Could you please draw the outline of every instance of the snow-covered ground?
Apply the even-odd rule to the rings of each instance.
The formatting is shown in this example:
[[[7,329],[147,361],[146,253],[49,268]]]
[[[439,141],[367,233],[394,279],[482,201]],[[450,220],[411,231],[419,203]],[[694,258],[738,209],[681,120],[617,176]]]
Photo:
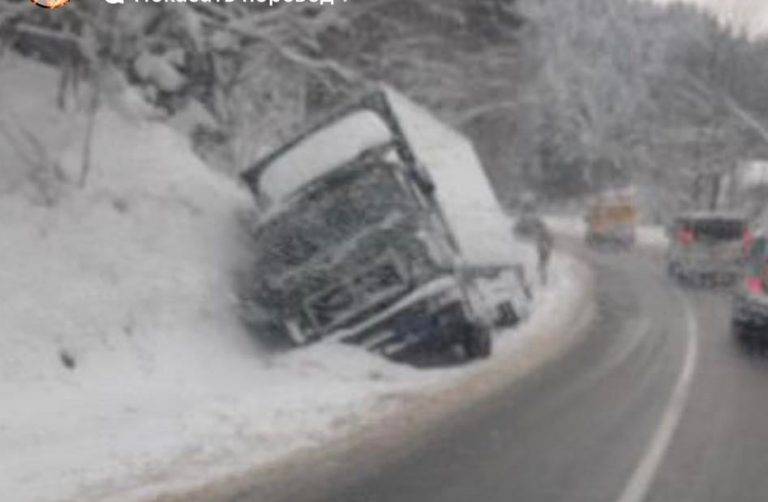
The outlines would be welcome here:
[[[232,280],[248,253],[236,217],[252,203],[246,192],[231,180],[213,173],[193,155],[187,141],[164,125],[124,111],[131,98],[115,87],[109,104],[98,114],[90,174],[84,188],[77,188],[85,120],[80,113],[60,113],[54,109],[55,73],[37,64],[10,57],[0,61],[0,179],[0,465],[1,498],[15,501],[140,499],[268,463],[298,449],[326,442],[381,414],[394,412],[415,393],[431,393],[509,359],[524,347],[536,347],[525,329],[501,334],[498,353],[491,362],[449,370],[421,371],[393,364],[354,348],[326,343],[279,356],[264,353],[238,322]],[[551,286],[540,295],[541,306],[530,325],[548,322],[576,296],[576,264],[563,260]],[[30,148],[55,161],[68,183],[51,183],[44,197],[26,177]],[[44,140],[36,147],[23,139],[28,132]]]

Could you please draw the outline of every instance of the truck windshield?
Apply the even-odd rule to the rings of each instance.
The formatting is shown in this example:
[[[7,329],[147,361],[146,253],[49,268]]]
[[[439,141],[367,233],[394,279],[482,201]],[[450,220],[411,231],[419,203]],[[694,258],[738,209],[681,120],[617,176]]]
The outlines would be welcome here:
[[[307,137],[272,161],[259,178],[259,189],[262,195],[272,202],[283,201],[304,188],[315,180],[318,180],[332,172],[338,167],[353,160],[361,153],[391,143],[393,139],[392,133],[382,118],[376,113],[370,110],[360,110],[324,127]]]
[[[409,208],[415,208],[415,201],[396,177],[396,165],[379,159],[367,161],[324,178],[304,190],[293,202],[290,208],[271,220],[257,232],[258,250],[257,267],[272,276],[305,263],[320,253],[328,254],[366,229],[381,223],[389,217],[405,214]]]

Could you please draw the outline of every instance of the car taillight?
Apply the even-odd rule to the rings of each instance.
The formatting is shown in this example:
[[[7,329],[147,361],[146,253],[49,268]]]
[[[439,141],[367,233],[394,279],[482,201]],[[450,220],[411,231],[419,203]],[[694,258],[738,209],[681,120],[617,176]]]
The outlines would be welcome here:
[[[755,294],[761,295],[765,294],[765,290],[763,282],[760,277],[746,277],[746,284],[747,288],[750,293]]]
[[[743,240],[743,248],[745,257],[748,257],[751,253],[756,240],[754,234],[748,229],[744,231]]]
[[[695,233],[691,230],[681,230],[678,235],[678,241],[684,246],[692,245],[695,241]]]

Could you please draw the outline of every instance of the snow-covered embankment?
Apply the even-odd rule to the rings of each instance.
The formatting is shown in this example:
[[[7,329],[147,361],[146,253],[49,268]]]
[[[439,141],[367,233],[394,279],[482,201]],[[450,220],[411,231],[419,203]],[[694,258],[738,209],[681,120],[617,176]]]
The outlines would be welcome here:
[[[0,69],[0,103],[4,129],[22,133],[0,136],[0,398],[0,486],[5,497],[14,500],[139,500],[193,489],[252,473],[319,446],[334,445],[386,417],[413,417],[423,421],[447,412],[536,367],[560,353],[574,340],[574,323],[588,313],[586,271],[566,257],[558,261],[556,277],[530,323],[501,337],[497,355],[488,362],[452,370],[420,371],[393,364],[353,348],[327,344],[276,357],[262,351],[238,321],[232,278],[247,260],[248,250],[237,223],[237,215],[251,204],[249,196],[231,180],[213,173],[192,154],[188,142],[164,125],[124,113],[127,95],[106,105],[97,117],[91,168],[84,187],[79,188],[84,120],[81,113],[59,113],[54,106],[55,73],[35,63],[6,57]],[[44,202],[40,196],[40,180],[31,178],[25,133],[39,134],[44,131],[46,155],[58,165],[65,182],[49,182]]]
[[[558,255],[554,258],[552,283],[541,291],[534,314],[524,326],[498,334],[494,356],[488,361],[450,370],[443,369],[410,374],[408,382],[383,394],[371,394],[369,403],[374,405],[365,412],[347,417],[311,446],[270,458],[254,456],[224,476],[196,480],[186,485],[181,483],[161,491],[163,502],[225,500],[247,493],[253,500],[298,500],[332,480],[336,485],[364,476],[367,469],[373,472],[383,463],[395,460],[419,442],[421,433],[453,415],[478,404],[495,393],[534,373],[545,365],[554,362],[577,344],[594,318],[596,306],[594,301],[592,272],[587,265],[568,255]]]

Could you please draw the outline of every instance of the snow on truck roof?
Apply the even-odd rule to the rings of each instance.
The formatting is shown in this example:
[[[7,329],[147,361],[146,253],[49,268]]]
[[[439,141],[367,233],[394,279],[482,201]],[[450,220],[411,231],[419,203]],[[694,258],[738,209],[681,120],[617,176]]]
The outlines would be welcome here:
[[[305,174],[320,176],[350,160],[355,155],[345,157],[342,153],[349,153],[356,147],[360,148],[356,153],[361,153],[365,149],[377,145],[374,140],[378,135],[383,140],[384,134],[390,140],[402,134],[398,117],[406,108],[417,106],[396,91],[380,84],[360,98],[352,101],[303,131],[285,144],[257,162],[249,169],[243,173],[242,177],[252,190],[261,196],[270,188],[264,186],[270,181],[278,181],[282,183],[281,177],[294,178],[294,174],[286,172],[297,168],[295,164],[290,166],[290,160],[308,161],[308,167],[299,167]],[[459,133],[453,133],[460,139]],[[446,132],[450,130],[443,126]]]
[[[360,153],[373,147],[389,143],[393,138],[392,132],[381,118],[371,110],[361,110],[340,119],[328,126],[308,136],[279,156],[262,172],[259,182],[259,190],[267,196],[269,201],[283,201],[305,185],[357,157]]]

